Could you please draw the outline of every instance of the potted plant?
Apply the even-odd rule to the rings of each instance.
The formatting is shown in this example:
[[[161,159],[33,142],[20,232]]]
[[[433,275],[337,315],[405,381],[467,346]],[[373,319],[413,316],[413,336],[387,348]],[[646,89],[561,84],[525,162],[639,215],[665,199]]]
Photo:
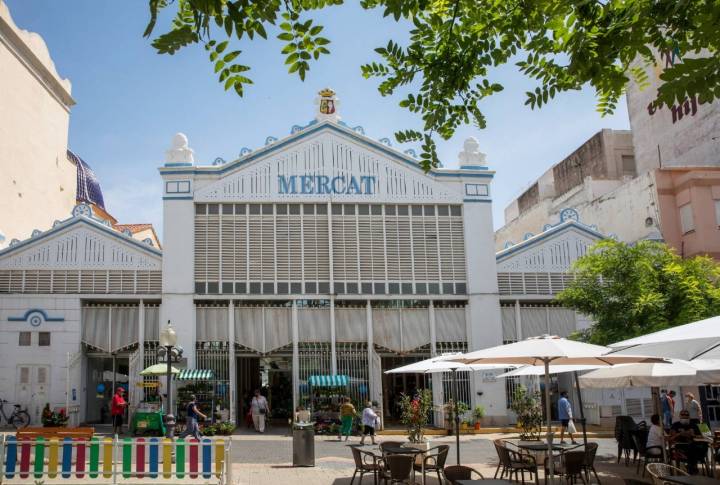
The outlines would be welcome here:
[[[401,422],[406,426],[408,434],[408,440],[413,444],[421,445],[425,444],[424,433],[424,427],[428,424],[432,407],[432,392],[427,389],[422,389],[413,397],[403,393],[400,400],[401,416]]]
[[[539,440],[543,420],[542,413],[542,409],[539,392],[529,392],[524,386],[520,385],[516,390],[510,407],[517,417],[517,425],[521,428],[520,440]]]
[[[49,403],[46,403],[41,416],[41,420],[44,427],[63,427],[68,423],[69,417],[66,413],[65,409],[63,407],[57,412],[51,410]]]
[[[481,421],[485,414],[485,410],[483,406],[482,405],[478,405],[474,408],[473,412],[474,424],[474,428],[475,430],[479,430],[481,426]]]
[[[445,406],[445,410],[446,420],[448,421],[447,428],[450,432],[451,435],[454,429],[455,417],[455,402],[451,398]],[[470,409],[468,405],[462,401],[458,401],[457,406],[458,414],[462,420],[462,416]]]

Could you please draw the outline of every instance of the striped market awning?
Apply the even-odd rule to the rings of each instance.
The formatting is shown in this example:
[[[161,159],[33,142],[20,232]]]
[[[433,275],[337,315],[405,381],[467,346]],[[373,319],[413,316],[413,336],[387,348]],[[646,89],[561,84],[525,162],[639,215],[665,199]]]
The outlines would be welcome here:
[[[191,381],[204,380],[209,380],[213,379],[214,375],[213,370],[193,369],[181,369],[178,375],[176,375],[176,379],[179,380]]]
[[[346,375],[313,375],[308,378],[308,385],[315,387],[344,387],[348,385],[349,381],[349,377]]]

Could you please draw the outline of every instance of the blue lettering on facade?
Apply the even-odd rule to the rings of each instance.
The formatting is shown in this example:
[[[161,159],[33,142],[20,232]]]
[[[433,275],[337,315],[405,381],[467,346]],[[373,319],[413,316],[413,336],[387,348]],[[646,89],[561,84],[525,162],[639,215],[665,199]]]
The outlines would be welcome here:
[[[356,195],[373,195],[376,180],[376,176],[364,176],[356,177],[336,176],[332,178],[325,175],[312,175],[290,176],[278,175],[278,190],[281,195],[291,194],[318,195],[333,194]],[[299,179],[299,192],[298,189],[298,177]]]

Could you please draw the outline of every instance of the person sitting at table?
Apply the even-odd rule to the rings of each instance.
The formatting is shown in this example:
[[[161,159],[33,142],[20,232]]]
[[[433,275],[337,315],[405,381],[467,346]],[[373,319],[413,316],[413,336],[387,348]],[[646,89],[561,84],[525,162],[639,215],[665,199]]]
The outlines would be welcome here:
[[[655,414],[651,416],[651,425],[649,429],[646,446],[646,454],[655,456],[662,455],[662,451],[664,447],[665,440],[663,427],[661,425],[660,415]]]
[[[690,416],[688,410],[682,410],[679,415],[680,419],[671,425],[669,442],[673,447],[674,453],[680,453],[676,458],[680,461],[687,461],[687,471],[693,475],[698,473],[697,463],[703,459],[707,452],[707,443],[695,442],[695,437],[701,435],[697,425],[690,422]]]

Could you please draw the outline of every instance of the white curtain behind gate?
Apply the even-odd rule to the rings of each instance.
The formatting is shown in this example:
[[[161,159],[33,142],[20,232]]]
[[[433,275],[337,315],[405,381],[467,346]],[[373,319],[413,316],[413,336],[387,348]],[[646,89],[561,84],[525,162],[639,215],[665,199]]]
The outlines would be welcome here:
[[[336,340],[339,342],[367,342],[367,308],[351,308],[335,307]]]
[[[120,306],[111,308],[111,332],[112,332],[110,352],[115,352],[138,343],[139,313],[137,306]]]
[[[373,340],[374,343],[386,348],[397,351],[402,351],[400,313],[400,309],[372,308]]]
[[[236,307],[235,312],[234,324],[235,326],[235,338],[237,343],[248,348],[261,352],[264,352],[263,325],[263,307]]]
[[[144,340],[147,341],[159,341],[160,311],[159,305],[145,305]]]
[[[329,342],[331,339],[330,324],[330,308],[298,308],[298,329],[300,342]]]
[[[429,308],[408,308],[401,310],[402,330],[402,351],[408,351],[413,350],[431,342],[429,322]]]
[[[523,338],[543,335],[548,333],[547,317],[546,308],[544,307],[525,307],[520,309],[521,322],[522,326],[522,334]]]
[[[501,307],[501,314],[503,334],[503,341],[518,341],[516,322],[516,315],[514,307]]]
[[[436,338],[437,342],[464,342],[467,340],[466,335],[466,315],[465,308],[435,308]]]
[[[291,313],[292,309],[285,307],[265,307],[265,352],[269,352],[276,349],[286,346],[292,342]]]
[[[208,342],[217,341],[228,341],[228,308],[225,306],[204,306],[198,305],[196,308],[196,340]]]
[[[92,347],[108,352],[110,352],[110,330],[109,315],[110,311],[108,307],[93,306],[83,307],[81,313],[82,341]]]

